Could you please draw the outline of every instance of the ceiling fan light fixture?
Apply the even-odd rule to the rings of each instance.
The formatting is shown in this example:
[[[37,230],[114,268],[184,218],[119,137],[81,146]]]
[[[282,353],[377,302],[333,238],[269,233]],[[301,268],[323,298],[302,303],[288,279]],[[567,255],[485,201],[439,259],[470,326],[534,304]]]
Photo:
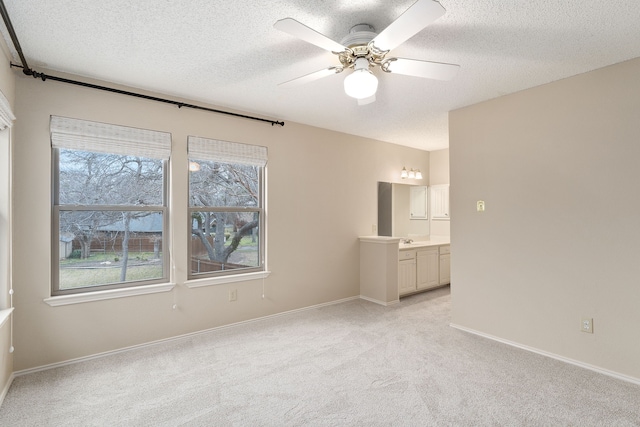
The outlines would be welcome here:
[[[378,80],[375,76],[369,69],[369,64],[367,58],[358,58],[354,67],[354,71],[344,79],[344,85],[345,93],[349,96],[357,99],[361,99],[371,97],[377,92]]]

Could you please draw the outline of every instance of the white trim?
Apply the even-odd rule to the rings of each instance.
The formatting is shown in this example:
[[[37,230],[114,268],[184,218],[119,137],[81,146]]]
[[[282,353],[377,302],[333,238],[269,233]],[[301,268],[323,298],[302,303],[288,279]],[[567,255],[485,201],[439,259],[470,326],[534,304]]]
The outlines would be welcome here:
[[[253,280],[263,279],[269,276],[272,273],[269,271],[260,271],[262,272],[257,272],[241,274],[232,274],[223,276],[189,280],[184,283],[189,289],[194,288],[218,285],[228,283],[232,283]]]
[[[638,385],[640,385],[640,379],[592,365],[552,353],[504,339],[468,328],[456,324],[450,323],[451,327],[508,345],[528,351],[567,363],[618,379]]]
[[[0,310],[0,328],[1,328],[10,316],[12,312],[14,309],[14,307],[11,307],[6,309]]]
[[[0,91],[0,130],[4,130],[8,127],[12,127],[13,122],[16,118],[12,111],[10,104],[8,100],[2,91]]]
[[[9,377],[7,382],[2,390],[0,394],[0,407],[1,407],[13,381],[16,375],[12,372]]]
[[[399,245],[401,238],[396,237],[378,236],[361,236],[357,238],[362,242],[380,244],[387,244],[392,245],[394,244]]]
[[[99,353],[92,355],[76,358],[61,362],[54,363],[37,367],[14,372],[13,375],[20,376],[83,362],[139,349],[190,338],[216,331],[225,329],[282,316],[306,311],[342,303],[358,299],[358,295],[342,299],[278,313],[211,328],[150,342]]]
[[[388,306],[393,305],[399,303],[399,299],[388,302],[386,302],[372,298],[361,295],[360,294],[359,298],[370,302],[385,306]]]
[[[107,290],[80,293],[69,295],[55,296],[44,299],[44,302],[53,307],[74,304],[126,297],[171,291],[175,287],[175,283],[165,283],[161,284],[157,284]]]

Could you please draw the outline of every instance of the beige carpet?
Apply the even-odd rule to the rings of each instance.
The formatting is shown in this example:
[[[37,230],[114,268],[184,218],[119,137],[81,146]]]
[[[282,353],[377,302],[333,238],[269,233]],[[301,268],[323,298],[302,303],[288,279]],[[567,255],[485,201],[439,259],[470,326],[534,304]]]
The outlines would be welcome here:
[[[450,296],[447,288],[403,299],[399,305],[385,308],[362,300],[357,300],[256,322],[16,378],[0,410],[0,426],[434,426],[640,426],[640,387],[548,358],[449,328]]]

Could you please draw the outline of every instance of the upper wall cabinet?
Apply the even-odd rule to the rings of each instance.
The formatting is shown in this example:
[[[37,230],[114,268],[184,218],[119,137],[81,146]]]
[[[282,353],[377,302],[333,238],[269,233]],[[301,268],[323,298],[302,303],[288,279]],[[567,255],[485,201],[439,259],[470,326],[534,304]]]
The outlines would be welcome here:
[[[430,187],[431,191],[431,213],[432,219],[445,220],[450,220],[449,211],[449,185],[445,184],[443,185],[434,185]]]
[[[411,186],[410,189],[410,219],[428,219],[428,205],[427,186]]]

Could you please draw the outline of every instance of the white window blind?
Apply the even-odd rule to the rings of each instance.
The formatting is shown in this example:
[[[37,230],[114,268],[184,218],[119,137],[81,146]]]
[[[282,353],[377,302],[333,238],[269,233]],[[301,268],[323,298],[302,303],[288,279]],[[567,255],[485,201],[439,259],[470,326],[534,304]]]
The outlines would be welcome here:
[[[0,90],[0,130],[3,130],[7,128],[12,126],[13,122],[16,118],[12,112],[9,102],[3,93]]]
[[[136,128],[89,121],[56,116],[51,116],[50,127],[52,144],[53,148],[63,148],[79,150],[124,155],[137,156],[155,159],[169,159],[171,151],[171,133]]]
[[[193,136],[188,136],[188,151],[190,159],[207,160],[235,164],[243,164],[264,167],[267,162],[267,147],[210,139]]]

